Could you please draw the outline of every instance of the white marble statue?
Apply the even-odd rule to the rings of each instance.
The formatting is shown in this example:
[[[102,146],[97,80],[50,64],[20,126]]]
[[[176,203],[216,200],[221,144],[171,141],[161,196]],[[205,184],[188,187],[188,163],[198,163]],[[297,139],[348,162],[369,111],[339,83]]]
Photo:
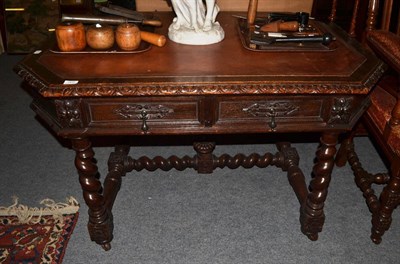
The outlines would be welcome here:
[[[219,8],[215,0],[171,0],[172,5],[176,15],[172,23],[169,28],[168,36],[172,41],[184,44],[195,45],[205,45],[220,42],[224,37],[224,31],[218,22],[216,22],[216,17],[219,11]]]

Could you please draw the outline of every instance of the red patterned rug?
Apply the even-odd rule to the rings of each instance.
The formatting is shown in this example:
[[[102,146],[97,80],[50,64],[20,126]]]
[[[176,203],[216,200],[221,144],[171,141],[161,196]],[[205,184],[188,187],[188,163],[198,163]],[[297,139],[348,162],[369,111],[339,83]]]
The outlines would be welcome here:
[[[72,233],[78,218],[79,203],[71,196],[66,203],[56,203],[52,200],[48,199],[42,201],[43,208],[33,208],[18,204],[18,199],[14,197],[14,204],[8,207],[0,207],[0,263],[5,264],[31,264],[41,263],[56,264],[61,263],[70,237]]]

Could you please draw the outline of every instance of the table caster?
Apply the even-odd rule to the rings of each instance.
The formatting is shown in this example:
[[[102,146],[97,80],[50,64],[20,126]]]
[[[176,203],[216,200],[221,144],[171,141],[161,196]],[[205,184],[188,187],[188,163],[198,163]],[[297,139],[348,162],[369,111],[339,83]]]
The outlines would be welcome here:
[[[109,251],[111,248],[111,244],[109,243],[103,243],[105,244],[101,244],[101,246],[105,251]]]

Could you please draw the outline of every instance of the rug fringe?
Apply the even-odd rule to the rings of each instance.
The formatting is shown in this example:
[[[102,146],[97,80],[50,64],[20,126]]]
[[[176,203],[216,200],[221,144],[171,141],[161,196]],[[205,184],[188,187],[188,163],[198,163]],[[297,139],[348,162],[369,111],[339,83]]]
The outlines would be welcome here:
[[[13,197],[13,204],[8,207],[0,207],[0,216],[16,216],[20,224],[36,224],[40,222],[43,216],[52,215],[56,221],[63,221],[62,215],[68,214],[72,214],[76,213],[79,209],[79,202],[72,196],[67,198],[65,203],[60,202],[56,203],[53,199],[45,199],[40,202],[45,207],[29,207],[25,205],[18,204],[18,197]]]

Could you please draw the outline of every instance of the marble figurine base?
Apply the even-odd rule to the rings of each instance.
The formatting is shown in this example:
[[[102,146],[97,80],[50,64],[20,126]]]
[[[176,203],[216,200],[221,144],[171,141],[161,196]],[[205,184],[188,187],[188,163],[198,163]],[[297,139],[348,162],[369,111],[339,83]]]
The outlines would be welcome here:
[[[179,29],[175,29],[174,24],[170,24],[168,36],[172,41],[183,44],[192,45],[207,45],[217,43],[223,40],[225,35],[224,31],[218,22],[215,22],[210,30],[206,31],[202,30],[197,30],[185,27],[180,27]]]

